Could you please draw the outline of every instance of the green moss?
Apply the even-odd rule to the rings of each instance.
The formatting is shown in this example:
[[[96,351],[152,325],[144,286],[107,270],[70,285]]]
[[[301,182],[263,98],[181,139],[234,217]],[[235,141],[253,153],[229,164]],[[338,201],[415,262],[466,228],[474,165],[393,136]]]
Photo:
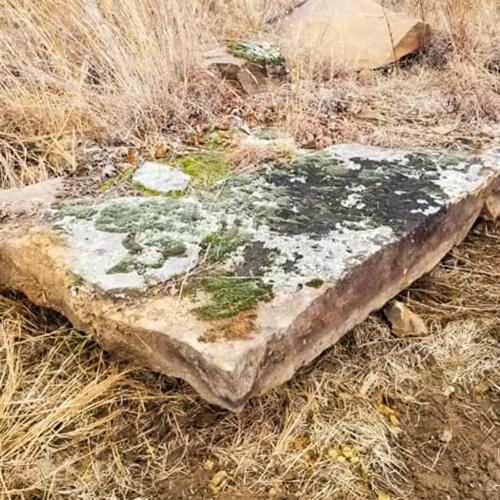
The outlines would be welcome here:
[[[232,228],[227,230],[222,230],[216,233],[206,236],[200,245],[205,252],[207,262],[211,263],[222,262],[241,245],[248,241],[248,237],[242,233],[236,228]]]
[[[222,131],[214,127],[203,135],[201,138],[201,142],[206,150],[215,151],[221,152],[228,149],[231,145],[233,141],[234,135],[234,130],[226,130]]]
[[[183,169],[184,173],[190,175],[192,179],[191,184],[194,187],[209,187],[228,176],[232,169],[232,167],[223,152],[211,151],[201,151],[180,158],[177,162]]]
[[[101,210],[95,224],[96,229],[101,231],[117,233],[139,233],[149,229],[161,231],[170,231],[174,229],[174,225],[173,221],[179,214],[180,207],[171,200],[166,198],[161,200],[161,203],[156,200],[143,199],[146,200],[139,204],[135,204],[124,201],[118,200]]]
[[[233,273],[228,273],[218,272],[205,278],[202,283],[204,290],[210,294],[210,302],[204,306],[200,307],[194,310],[204,319],[209,320],[227,318],[235,316],[240,312],[252,309],[256,306],[258,302],[268,300],[272,297],[272,286],[265,284],[259,279],[251,279],[238,277]]]
[[[76,273],[72,272],[71,274],[73,282],[73,285],[78,285],[83,283],[84,281],[83,277],[80,275]]]
[[[272,297],[272,286],[264,283],[260,278],[250,278],[238,276],[235,272],[222,270],[222,266],[233,253],[241,246],[248,242],[248,236],[240,231],[236,226],[206,236],[200,244],[205,253],[205,262],[211,265],[212,269],[202,270],[197,279],[191,282],[186,289],[186,293],[195,295],[200,290],[204,291],[209,297],[209,302],[205,305],[196,309],[195,312],[204,319],[209,320],[233,317],[242,311],[250,310],[256,306],[258,302],[268,300]],[[214,265],[218,266],[212,271]]]
[[[251,133],[255,138],[263,140],[271,141],[279,139],[280,135],[279,131],[271,127],[257,127],[252,129]]]
[[[306,283],[306,286],[314,288],[319,288],[323,285],[324,281],[324,280],[319,278],[315,278]]]
[[[56,211],[55,220],[60,220],[66,217],[73,217],[80,220],[89,220],[97,213],[97,209],[90,204],[90,202],[73,202],[71,203],[65,203],[57,205],[54,207]]]
[[[138,242],[135,234],[131,233],[126,236],[121,244],[128,250],[131,255],[127,257],[107,271],[107,274],[112,274],[129,273],[135,271],[139,274],[144,274],[149,268],[156,269],[161,268],[167,259],[172,257],[185,255],[187,248],[183,242],[164,237],[153,241],[149,241],[144,245]],[[156,252],[156,260],[150,261],[146,264],[141,261],[139,256],[148,249]]]
[[[267,42],[258,42],[244,41],[242,42],[233,42],[228,45],[228,52],[237,57],[246,59],[257,64],[273,66],[278,66],[284,64],[285,61],[278,47],[275,46]]]
[[[132,183],[131,186],[135,189],[149,196],[163,196],[163,193],[149,189],[141,185],[136,183]]]
[[[143,274],[147,270],[147,266],[139,262],[133,258],[126,258],[114,266],[110,268],[106,273],[110,275],[117,274],[124,274],[136,271],[139,274]],[[153,267],[158,267],[156,266],[150,266]]]
[[[344,176],[348,174],[348,169],[341,165],[327,165],[325,168],[326,172],[332,176],[336,177],[340,177]]]

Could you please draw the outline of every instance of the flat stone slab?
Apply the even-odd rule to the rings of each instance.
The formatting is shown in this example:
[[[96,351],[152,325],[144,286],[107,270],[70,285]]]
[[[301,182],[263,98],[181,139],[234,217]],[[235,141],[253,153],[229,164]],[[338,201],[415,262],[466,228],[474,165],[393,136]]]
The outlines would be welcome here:
[[[137,169],[133,176],[133,182],[145,189],[158,193],[163,194],[175,191],[182,191],[187,187],[190,181],[190,176],[184,173],[181,169],[164,164],[155,162],[147,161]]]
[[[35,302],[58,310],[70,318],[75,327],[92,335],[104,348],[161,372],[184,378],[207,400],[232,410],[240,410],[249,398],[289,380],[296,371],[439,262],[448,251],[463,239],[476,219],[500,187],[499,150],[478,156],[464,157],[441,152],[408,152],[345,144],[316,153],[303,153],[292,161],[264,166],[257,171],[235,175],[206,190],[186,197],[143,196],[95,200],[74,200],[51,206],[38,221],[8,223],[0,229],[0,285],[25,292]]]

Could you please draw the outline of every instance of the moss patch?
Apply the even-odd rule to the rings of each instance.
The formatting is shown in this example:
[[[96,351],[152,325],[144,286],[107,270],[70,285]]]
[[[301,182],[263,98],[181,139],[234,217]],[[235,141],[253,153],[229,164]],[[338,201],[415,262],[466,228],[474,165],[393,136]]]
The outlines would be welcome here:
[[[136,183],[132,183],[131,186],[135,189],[139,191],[148,196],[163,196],[163,193],[146,188],[145,187],[141,185]],[[174,192],[177,193],[177,192],[178,191]]]
[[[224,230],[211,234],[204,238],[200,245],[206,252],[206,258],[207,262],[212,263],[222,262],[241,245],[248,241],[248,237],[235,228],[230,229]]]
[[[135,235],[127,235],[122,244],[132,254],[108,270],[107,274],[117,274],[135,272],[142,275],[150,269],[156,269],[161,268],[167,259],[171,257],[186,255],[186,247],[182,242],[167,238],[163,238],[153,242],[148,242],[148,246],[142,245],[135,240]],[[147,263],[141,260],[141,255],[149,250],[150,254]]]
[[[236,57],[243,58],[248,60],[257,64],[273,66],[278,66],[284,64],[285,60],[278,47],[267,42],[259,42],[243,41],[241,42],[233,42],[228,45],[228,52]]]
[[[116,184],[120,184],[120,183],[125,181],[131,177],[134,173],[137,167],[133,166],[134,167],[129,167],[122,172],[110,178],[104,183],[100,186],[99,186],[101,190],[107,190]]]
[[[314,288],[319,288],[323,285],[324,281],[325,280],[318,278],[316,278],[311,280],[306,283],[306,286]]]
[[[205,253],[205,262],[216,267],[214,271],[209,269],[202,271],[201,276],[191,283],[187,291],[195,294],[202,289],[210,298],[207,304],[194,310],[202,319],[211,320],[231,318],[244,311],[248,311],[254,308],[258,302],[270,300],[272,296],[272,286],[263,282],[260,278],[251,278],[240,276],[235,272],[221,269],[224,264],[237,249],[249,241],[249,237],[236,227],[222,229],[218,232],[209,235],[201,242],[201,246]]]
[[[228,176],[232,170],[232,166],[227,160],[226,156],[223,152],[213,151],[198,152],[182,157],[175,162],[183,168],[184,173],[190,175],[192,179],[191,184],[194,187],[208,187],[212,186],[219,181]]]
[[[279,139],[281,136],[279,131],[274,128],[270,127],[266,127],[262,126],[263,127],[258,127],[254,128],[251,132],[252,136],[256,138],[261,140],[272,141]]]
[[[73,217],[80,220],[90,220],[97,212],[96,208],[92,206],[91,202],[68,202],[70,203],[65,203],[54,206],[56,213],[55,220],[60,220],[66,217]]]
[[[218,272],[206,277],[201,283],[205,291],[210,294],[210,299],[209,303],[194,310],[204,319],[209,320],[227,318],[232,317],[243,311],[247,311],[252,309],[256,306],[258,302],[270,300],[272,296],[272,289],[271,285],[265,284],[259,279],[242,278],[233,273]]]

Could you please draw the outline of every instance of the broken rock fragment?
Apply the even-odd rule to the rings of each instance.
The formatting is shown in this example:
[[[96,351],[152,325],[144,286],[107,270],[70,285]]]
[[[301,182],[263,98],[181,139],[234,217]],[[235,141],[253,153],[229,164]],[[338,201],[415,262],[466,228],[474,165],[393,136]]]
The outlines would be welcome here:
[[[32,217],[11,221],[0,225],[0,286],[22,291],[35,303],[58,310],[69,318],[75,328],[90,335],[106,349],[155,370],[187,380],[206,400],[237,412],[249,399],[290,379],[294,373],[422,275],[432,269],[447,252],[464,237],[481,212],[486,200],[500,187],[499,151],[468,157],[441,152],[388,150],[346,143],[319,152],[299,154],[294,160],[264,165],[261,169],[236,175],[184,197],[142,196],[114,198],[105,193],[98,199],[73,199],[54,205]]]
[[[208,68],[216,70],[229,81],[233,82],[248,94],[253,94],[267,90],[283,80],[287,72],[284,59],[279,49],[268,42],[249,42],[233,42],[226,46],[213,49],[204,54],[205,62]]]
[[[174,191],[182,191],[187,187],[190,181],[190,176],[186,174],[179,168],[166,165],[161,163],[151,162],[147,161],[137,169],[132,178],[133,182],[141,187],[154,192],[165,194]]]
[[[417,336],[427,335],[428,330],[423,320],[418,315],[414,313],[404,304],[398,301],[391,301],[384,309],[384,313],[391,324],[394,334],[400,337]]]
[[[419,19],[390,10],[374,0],[308,0],[286,17],[277,25],[276,34],[287,60],[300,60],[305,57],[312,58],[320,63],[335,64],[356,70],[379,68],[390,64],[422,47],[430,38],[430,28],[428,24]]]

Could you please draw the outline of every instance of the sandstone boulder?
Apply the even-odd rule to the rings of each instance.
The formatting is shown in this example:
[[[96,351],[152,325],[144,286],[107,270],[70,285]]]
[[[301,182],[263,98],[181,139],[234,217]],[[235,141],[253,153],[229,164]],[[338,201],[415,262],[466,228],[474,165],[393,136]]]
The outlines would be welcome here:
[[[0,227],[0,286],[25,292],[33,302],[62,312],[80,330],[86,332],[108,350],[152,369],[185,379],[208,401],[236,411],[251,397],[289,380],[295,372],[436,264],[456,244],[460,242],[479,215],[487,198],[500,186],[498,150],[481,156],[464,157],[440,152],[409,152],[346,144],[315,153],[304,153],[289,162],[269,164],[256,171],[232,176],[207,189],[181,197],[156,196],[112,197],[104,193],[101,198],[68,200],[41,211],[37,217],[8,218]]]
[[[279,49],[267,42],[249,42],[233,42],[225,46],[218,47],[205,53],[204,58],[207,67],[218,72],[229,81],[234,83],[249,95],[268,90],[283,80],[287,73],[284,60]]]
[[[287,60],[300,60],[305,57],[314,59],[321,63],[334,64],[357,70],[379,68],[395,62],[402,57],[422,47],[430,38],[430,28],[428,24],[419,19],[384,8],[381,4],[373,0],[308,0],[277,24],[276,34]]]

